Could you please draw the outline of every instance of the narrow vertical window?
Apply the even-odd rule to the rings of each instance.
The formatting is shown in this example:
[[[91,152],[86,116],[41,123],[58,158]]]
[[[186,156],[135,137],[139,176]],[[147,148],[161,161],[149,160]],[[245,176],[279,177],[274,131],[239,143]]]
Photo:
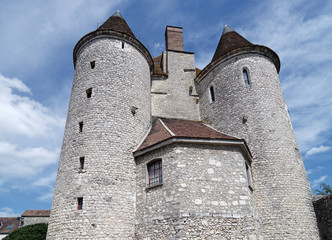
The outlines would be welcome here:
[[[77,200],[77,210],[82,210],[83,208],[83,197],[78,197]]]
[[[95,67],[95,61],[91,61],[90,64],[91,69],[94,69]]]
[[[79,122],[79,131],[82,132],[83,130],[83,121]]]
[[[215,95],[213,86],[211,86],[210,89],[210,97],[211,103],[215,101]]]
[[[247,162],[245,162],[246,172],[248,183],[248,187],[252,190],[253,190],[252,179],[250,167]]]
[[[193,87],[191,85],[189,88],[189,96],[191,96],[193,92]]]
[[[85,157],[80,157],[80,170],[83,170],[84,169],[84,165]]]
[[[245,84],[245,85],[249,85],[250,83],[248,73],[246,69],[243,69],[243,76]]]
[[[158,185],[162,183],[162,163],[161,159],[154,161],[147,166],[148,170],[148,185],[149,187]]]
[[[122,49],[124,49],[124,47],[125,43],[123,41],[122,43]]]
[[[91,98],[92,94],[92,88],[90,88],[86,90],[86,94],[87,98]]]

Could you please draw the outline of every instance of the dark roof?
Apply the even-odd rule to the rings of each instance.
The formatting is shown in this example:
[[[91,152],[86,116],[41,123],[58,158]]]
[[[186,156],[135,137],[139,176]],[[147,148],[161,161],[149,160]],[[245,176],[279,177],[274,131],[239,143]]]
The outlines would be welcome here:
[[[218,44],[217,48],[213,57],[212,62],[229,52],[236,49],[252,45],[254,45],[242,36],[226,25],[224,28],[222,35]]]
[[[240,139],[224,134],[214,129],[200,121],[195,121],[179,119],[165,118],[156,118],[153,122],[152,127],[149,133],[143,142],[136,151],[139,151],[169,139],[179,137],[185,138],[206,139],[231,140],[240,140]]]
[[[117,12],[112,15],[109,19],[100,26],[97,30],[110,30],[126,34],[130,36],[135,38],[135,36],[126,22],[118,10]]]
[[[50,215],[50,210],[26,210],[22,215],[22,217],[49,217]]]
[[[16,217],[0,217],[0,234],[8,234],[12,232],[17,229],[18,229],[19,225],[20,219]]]

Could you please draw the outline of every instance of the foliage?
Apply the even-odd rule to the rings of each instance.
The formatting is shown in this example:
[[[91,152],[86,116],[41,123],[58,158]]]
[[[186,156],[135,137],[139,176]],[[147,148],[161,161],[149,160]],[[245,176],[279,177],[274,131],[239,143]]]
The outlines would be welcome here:
[[[321,189],[319,190],[317,189],[315,190],[316,194],[321,195],[325,195],[332,194],[332,187],[330,185],[323,183],[321,183],[320,186]]]
[[[14,231],[4,238],[2,239],[5,240],[45,240],[48,226],[48,224],[44,223],[40,223],[38,224],[30,225],[19,228]]]

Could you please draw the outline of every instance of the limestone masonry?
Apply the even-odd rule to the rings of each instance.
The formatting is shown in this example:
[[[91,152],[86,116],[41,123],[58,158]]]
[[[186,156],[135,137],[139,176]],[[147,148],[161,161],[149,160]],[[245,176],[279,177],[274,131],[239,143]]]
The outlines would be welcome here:
[[[135,36],[118,11],[96,30],[84,36],[76,45],[74,51],[75,72],[47,235],[47,239],[246,239],[319,239],[318,231],[310,187],[292,127],[278,77],[280,63],[278,55],[267,47],[251,43],[229,27],[225,27],[212,61],[202,71],[195,67],[194,53],[184,51],[182,27],[167,26],[165,31],[166,49],[160,56],[152,58],[148,50]]]

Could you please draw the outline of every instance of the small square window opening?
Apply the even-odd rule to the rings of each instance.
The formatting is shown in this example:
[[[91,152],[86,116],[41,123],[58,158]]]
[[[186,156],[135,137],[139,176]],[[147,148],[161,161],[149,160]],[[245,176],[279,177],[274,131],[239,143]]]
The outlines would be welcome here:
[[[80,157],[80,170],[83,170],[84,169],[84,165],[85,157]]]
[[[82,132],[83,130],[83,121],[81,122],[79,122],[79,132]]]
[[[77,210],[82,210],[83,208],[83,197],[78,197],[77,200]]]
[[[95,67],[95,61],[91,61],[90,64],[91,69],[94,69]]]
[[[87,98],[91,98],[92,94],[92,88],[90,88],[86,90],[86,94]]]

